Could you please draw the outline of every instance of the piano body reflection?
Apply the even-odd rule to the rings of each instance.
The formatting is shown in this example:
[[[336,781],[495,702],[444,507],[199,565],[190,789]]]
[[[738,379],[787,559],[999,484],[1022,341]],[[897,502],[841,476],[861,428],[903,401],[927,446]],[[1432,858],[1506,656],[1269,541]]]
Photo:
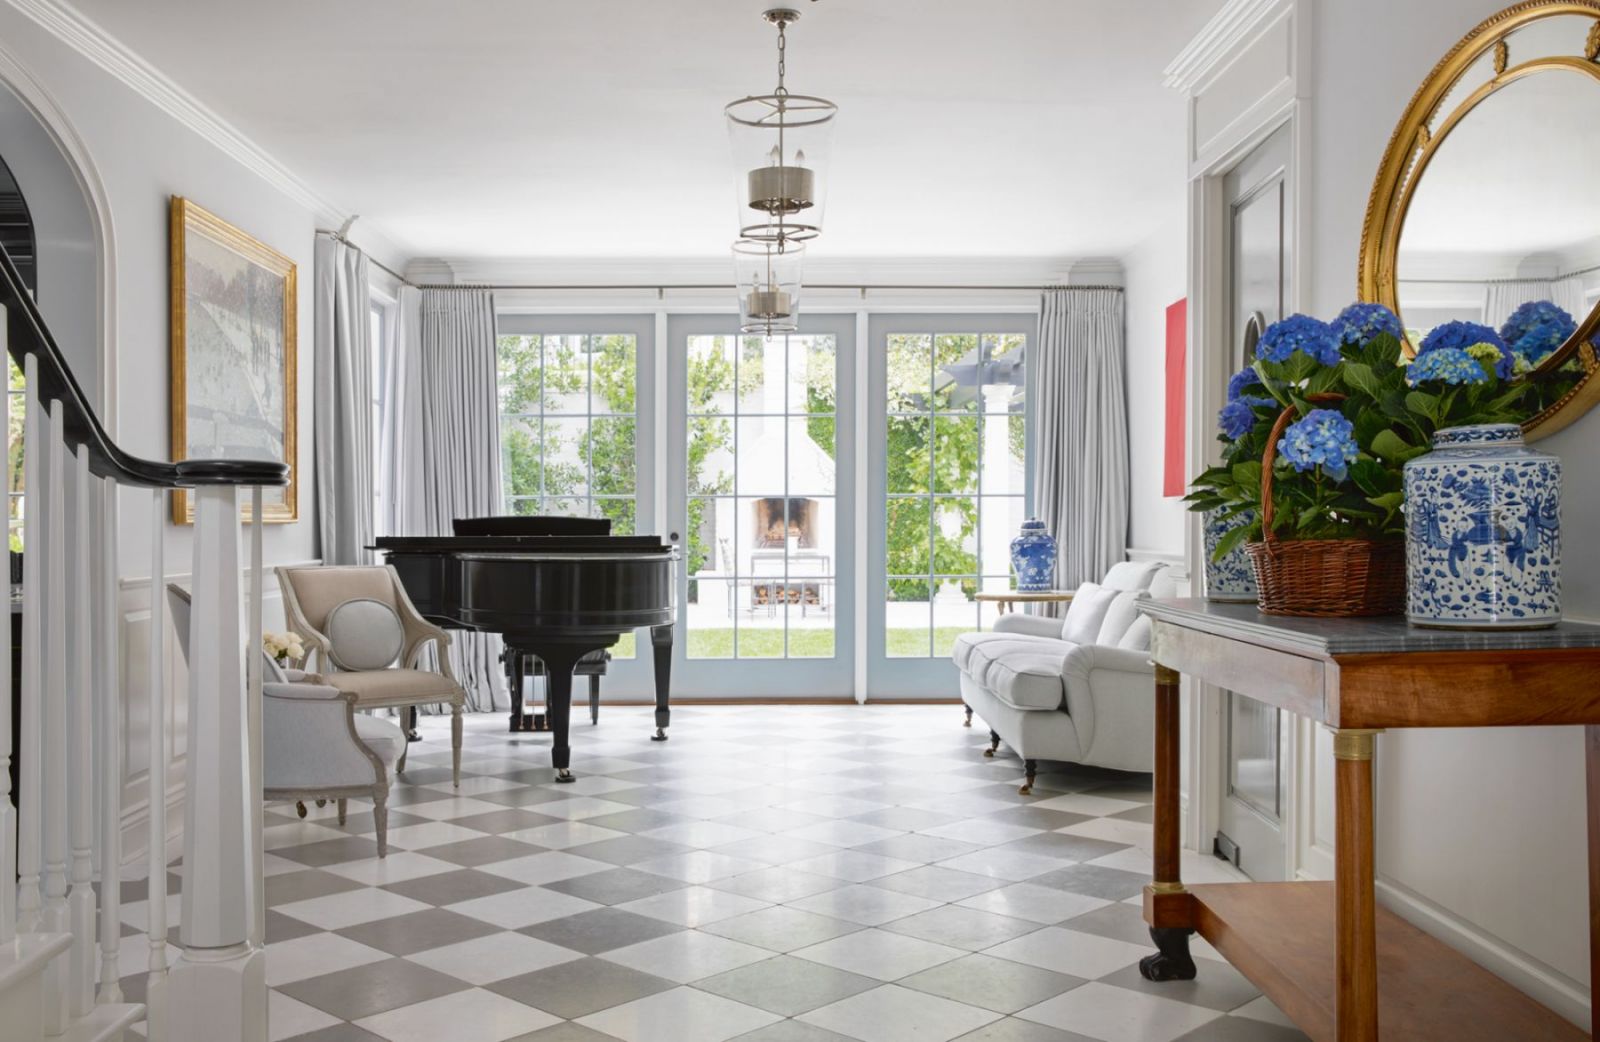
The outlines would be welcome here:
[[[652,636],[656,703],[654,740],[665,740],[670,718],[669,698],[675,595],[676,548],[654,536],[611,536],[607,519],[540,517],[503,517],[456,520],[453,536],[380,536],[374,544],[396,571],[421,615],[444,627],[502,634],[509,654],[533,654],[543,663],[547,679],[547,707],[553,740],[552,760],[558,782],[571,782],[569,728],[573,669],[583,657],[613,646],[624,633],[648,627]]]

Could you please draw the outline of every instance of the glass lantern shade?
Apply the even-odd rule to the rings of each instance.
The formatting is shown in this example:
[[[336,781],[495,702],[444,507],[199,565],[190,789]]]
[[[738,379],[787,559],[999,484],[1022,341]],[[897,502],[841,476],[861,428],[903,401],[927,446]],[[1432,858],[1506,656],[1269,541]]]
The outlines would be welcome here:
[[[826,176],[837,106],[821,98],[781,93],[740,99],[725,107],[735,176],[740,238],[762,242],[801,241],[816,237],[822,230],[826,188]]]
[[[798,313],[804,245],[797,242],[772,243],[742,239],[734,244],[733,251],[740,304],[740,331],[768,336],[794,332],[798,329]]]

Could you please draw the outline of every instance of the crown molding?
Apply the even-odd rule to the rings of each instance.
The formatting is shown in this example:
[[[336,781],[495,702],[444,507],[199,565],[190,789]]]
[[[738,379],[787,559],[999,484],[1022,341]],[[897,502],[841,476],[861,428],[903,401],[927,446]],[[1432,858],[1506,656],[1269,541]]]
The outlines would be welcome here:
[[[124,85],[300,205],[337,226],[349,213],[320,194],[230,123],[74,7],[60,0],[6,0],[10,5]]]
[[[1255,35],[1256,30],[1287,6],[1292,6],[1294,0],[1229,0],[1164,70],[1164,85],[1188,94],[1200,84],[1223,59]]]
[[[732,282],[731,260],[720,258],[451,258],[414,258],[405,271],[412,282],[445,284],[534,285],[719,285]],[[1027,286],[1091,282],[1122,282],[1121,263],[1104,259],[1073,260],[1057,258],[836,258],[807,260],[804,271],[804,284],[870,284]]]

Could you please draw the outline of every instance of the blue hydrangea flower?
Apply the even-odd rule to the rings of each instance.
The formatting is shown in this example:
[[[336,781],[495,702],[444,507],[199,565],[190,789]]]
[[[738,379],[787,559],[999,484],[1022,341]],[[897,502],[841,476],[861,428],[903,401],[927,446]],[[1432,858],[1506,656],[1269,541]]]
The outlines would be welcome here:
[[[1401,340],[1404,336],[1404,329],[1398,316],[1385,305],[1359,302],[1347,306],[1330,324],[1342,345],[1360,348],[1365,346],[1378,336],[1386,334]]]
[[[1306,472],[1320,466],[1323,473],[1337,481],[1343,481],[1347,475],[1348,465],[1356,460],[1359,451],[1354,438],[1353,424],[1339,412],[1331,409],[1315,409],[1287,428],[1277,446],[1279,454],[1293,465],[1296,471]]]
[[[1259,376],[1253,367],[1245,367],[1233,375],[1228,382],[1227,401],[1232,402],[1238,400],[1247,389],[1254,387],[1264,387]]]
[[[1336,365],[1341,359],[1339,338],[1328,324],[1307,315],[1297,314],[1269,325],[1257,345],[1257,357],[1279,363],[1287,361],[1297,352],[1307,355],[1324,365]]]
[[[1506,343],[1516,349],[1519,341],[1535,328],[1552,322],[1567,329],[1563,341],[1575,331],[1577,325],[1569,313],[1551,300],[1539,300],[1525,303],[1516,308],[1500,329],[1500,335]]]
[[[1513,352],[1528,362],[1530,368],[1536,366],[1562,346],[1576,330],[1576,324],[1569,317],[1563,322],[1559,317],[1533,325],[1509,344]]]
[[[1407,383],[1412,386],[1425,382],[1437,382],[1456,385],[1485,383],[1490,378],[1482,364],[1464,349],[1453,347],[1445,347],[1423,352],[1413,361],[1406,375]]]
[[[1514,371],[1514,356],[1502,337],[1491,328],[1482,324],[1462,321],[1453,321],[1436,326],[1423,340],[1418,353],[1418,360],[1434,350],[1457,349],[1462,351],[1480,344],[1488,344],[1498,348],[1500,356],[1495,366],[1496,375],[1503,379],[1509,379]]]
[[[1257,396],[1243,395],[1227,403],[1219,413],[1218,422],[1219,429],[1224,436],[1230,440],[1237,441],[1253,429],[1257,421],[1254,408],[1276,405],[1276,401],[1272,398]]]

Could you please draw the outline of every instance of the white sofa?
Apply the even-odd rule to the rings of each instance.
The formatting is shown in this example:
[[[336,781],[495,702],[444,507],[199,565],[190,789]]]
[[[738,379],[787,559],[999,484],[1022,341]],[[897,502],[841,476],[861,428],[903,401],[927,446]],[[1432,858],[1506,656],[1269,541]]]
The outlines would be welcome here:
[[[963,634],[952,650],[964,705],[991,727],[990,757],[1003,741],[1024,760],[1025,780],[1019,792],[1030,794],[1040,758],[1131,771],[1151,771],[1153,753],[1153,668],[1149,660],[1149,621],[1136,610],[1140,598],[1172,596],[1174,588],[1161,563],[1122,562],[1111,569],[1101,583],[1084,583],[1076,592],[1063,619],[1011,613],[1000,617],[991,632]]]

